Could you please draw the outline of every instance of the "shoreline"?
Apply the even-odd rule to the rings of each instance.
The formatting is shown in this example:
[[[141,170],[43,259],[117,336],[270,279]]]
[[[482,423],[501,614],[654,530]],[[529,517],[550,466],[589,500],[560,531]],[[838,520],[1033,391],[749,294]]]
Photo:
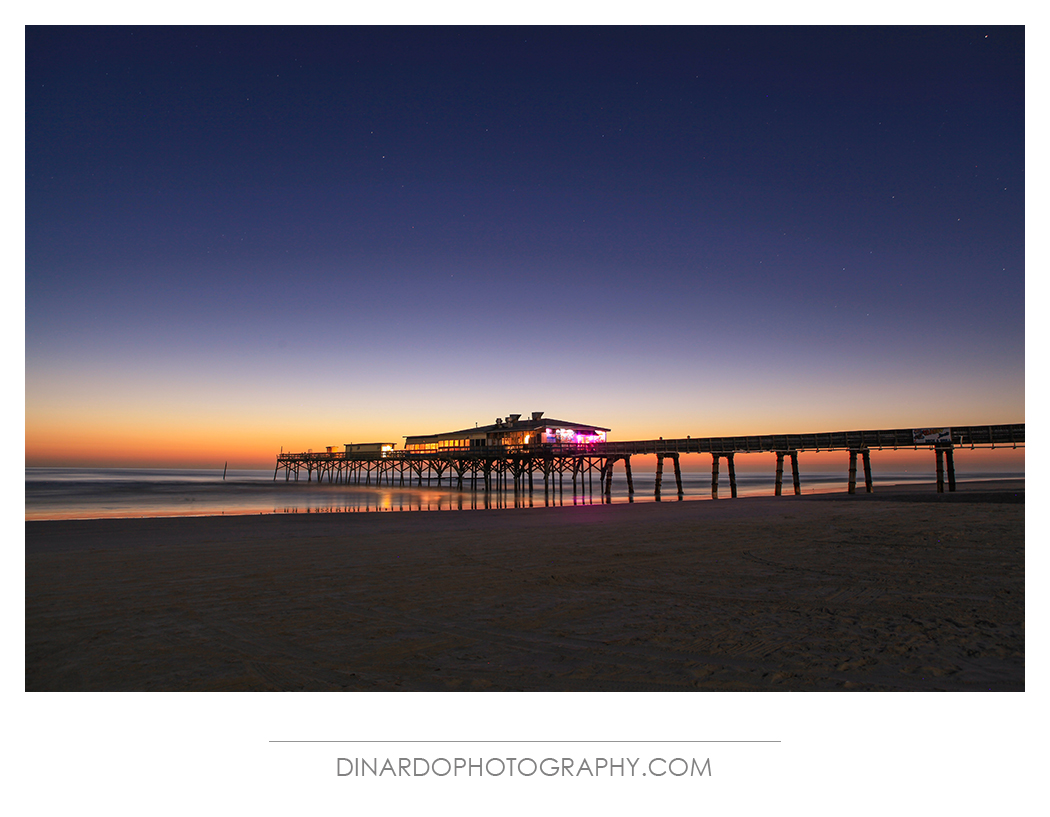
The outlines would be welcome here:
[[[547,510],[595,505],[668,504],[682,502],[701,502],[766,498],[778,499],[838,496],[850,496],[846,490],[827,490],[804,492],[795,498],[788,484],[782,497],[776,497],[771,494],[747,494],[734,498],[729,497],[727,486],[718,500],[714,500],[709,496],[691,496],[680,499],[674,491],[665,491],[661,501],[647,495],[630,498],[617,497],[607,503],[589,494],[585,503],[564,502],[524,507],[485,507],[432,509],[412,508],[337,509],[296,511],[222,510],[215,512],[146,512],[129,515],[81,516],[72,511],[65,515],[26,517],[23,521],[28,524],[41,522],[192,518],[219,518],[245,516],[310,516],[331,514],[444,513],[457,511],[514,510]],[[876,484],[874,494],[865,494],[862,480],[854,497],[881,498],[905,494],[932,494],[946,499],[933,501],[951,501],[949,497],[965,494],[967,499],[956,501],[969,501],[975,490],[992,491],[1019,490],[1023,496],[1025,479],[1006,479],[994,476],[987,479],[968,479],[957,482],[957,492],[936,493],[936,482],[919,482]],[[507,491],[493,492],[489,496],[501,495],[503,503],[512,493]],[[450,493],[469,493],[447,488]],[[474,497],[484,496],[483,492],[475,491]],[[441,492],[443,488],[429,489]]]
[[[26,522],[26,690],[589,690],[1024,690],[1024,480],[994,483],[964,483],[954,495],[911,484],[895,491],[747,497],[735,500],[597,504],[564,508],[506,508],[469,512],[270,514]]]

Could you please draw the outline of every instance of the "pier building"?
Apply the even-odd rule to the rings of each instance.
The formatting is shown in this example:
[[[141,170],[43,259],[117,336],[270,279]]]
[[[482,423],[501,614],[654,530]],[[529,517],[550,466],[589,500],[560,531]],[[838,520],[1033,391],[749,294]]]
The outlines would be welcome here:
[[[406,436],[405,450],[409,452],[454,451],[503,446],[562,445],[586,445],[606,442],[606,436],[610,429],[590,424],[578,423],[552,419],[543,419],[544,412],[533,412],[530,420],[522,420],[520,414],[511,414],[504,418],[496,418],[493,424],[474,428],[426,435]]]
[[[345,443],[345,454],[377,454],[384,457],[388,452],[393,451],[396,447],[395,443],[389,443],[380,442],[376,443]]]

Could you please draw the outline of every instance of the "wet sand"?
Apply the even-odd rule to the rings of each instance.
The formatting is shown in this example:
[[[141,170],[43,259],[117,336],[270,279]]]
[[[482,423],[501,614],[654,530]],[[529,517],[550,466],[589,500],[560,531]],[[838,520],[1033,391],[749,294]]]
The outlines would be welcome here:
[[[333,514],[26,522],[26,690],[1024,690],[1024,481],[960,484],[958,493],[938,495],[931,485],[881,489],[873,495],[838,494],[511,510]]]

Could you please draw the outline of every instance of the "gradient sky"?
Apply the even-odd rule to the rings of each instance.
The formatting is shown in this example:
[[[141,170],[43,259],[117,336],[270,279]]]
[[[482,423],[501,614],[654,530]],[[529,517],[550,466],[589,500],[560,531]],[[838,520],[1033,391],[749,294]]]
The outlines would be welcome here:
[[[26,464],[267,467],[277,452],[456,429],[530,411],[611,428],[610,440],[1024,422],[1025,145],[1024,28],[606,28],[68,29],[26,29]]]

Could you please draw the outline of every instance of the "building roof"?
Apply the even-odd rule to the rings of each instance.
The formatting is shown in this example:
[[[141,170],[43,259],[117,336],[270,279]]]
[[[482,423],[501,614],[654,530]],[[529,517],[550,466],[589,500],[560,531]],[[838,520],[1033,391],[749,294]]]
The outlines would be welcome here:
[[[607,432],[611,429],[592,424],[578,423],[543,417],[524,419],[514,415],[510,415],[507,420],[488,425],[454,431],[420,435],[406,435],[406,439],[440,438],[441,439],[463,437],[485,433],[516,431],[530,431],[547,428],[567,428],[577,431],[598,431]]]

